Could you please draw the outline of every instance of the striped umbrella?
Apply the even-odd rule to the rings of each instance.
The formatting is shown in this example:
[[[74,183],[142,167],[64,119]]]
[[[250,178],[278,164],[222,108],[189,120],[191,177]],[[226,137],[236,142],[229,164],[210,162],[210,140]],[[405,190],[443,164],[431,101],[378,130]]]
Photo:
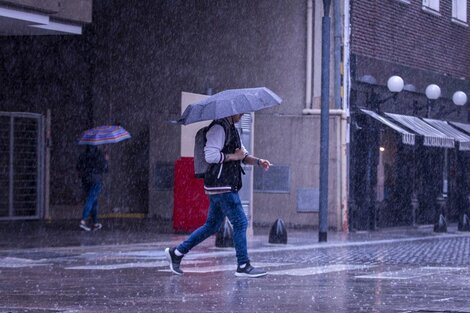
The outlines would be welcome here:
[[[103,144],[116,143],[121,141],[127,139],[131,138],[130,133],[120,126],[100,126],[85,131],[82,135],[79,141],[79,145],[99,145]]]

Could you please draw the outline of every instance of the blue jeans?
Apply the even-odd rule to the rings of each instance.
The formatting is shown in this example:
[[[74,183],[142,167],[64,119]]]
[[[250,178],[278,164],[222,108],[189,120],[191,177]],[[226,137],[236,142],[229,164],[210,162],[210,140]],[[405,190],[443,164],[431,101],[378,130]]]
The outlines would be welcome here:
[[[207,219],[204,225],[195,230],[187,239],[177,246],[177,250],[184,254],[188,253],[191,249],[218,231],[223,224],[225,216],[227,216],[233,227],[234,232],[233,236],[238,266],[249,262],[247,247],[246,231],[248,222],[241,203],[239,196],[237,192],[230,192],[209,196],[210,204]]]
[[[101,182],[96,182],[91,185],[91,186],[88,191],[87,196],[84,207],[82,217],[82,219],[86,221],[88,218],[90,214],[91,214],[93,222],[95,225],[97,222],[97,214],[98,202],[98,198],[102,189],[103,185]]]

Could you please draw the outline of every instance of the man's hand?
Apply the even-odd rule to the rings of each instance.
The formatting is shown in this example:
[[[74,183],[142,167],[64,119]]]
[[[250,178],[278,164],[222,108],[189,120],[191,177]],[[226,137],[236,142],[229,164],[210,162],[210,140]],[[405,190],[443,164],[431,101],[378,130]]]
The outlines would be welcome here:
[[[249,164],[255,166],[259,166],[263,168],[263,169],[267,171],[269,169],[272,164],[268,160],[259,158],[256,157],[251,155],[247,155],[244,161],[244,163]]]
[[[261,166],[264,170],[268,171],[267,170],[270,168],[271,164],[268,160],[263,159],[259,159],[259,166]]]

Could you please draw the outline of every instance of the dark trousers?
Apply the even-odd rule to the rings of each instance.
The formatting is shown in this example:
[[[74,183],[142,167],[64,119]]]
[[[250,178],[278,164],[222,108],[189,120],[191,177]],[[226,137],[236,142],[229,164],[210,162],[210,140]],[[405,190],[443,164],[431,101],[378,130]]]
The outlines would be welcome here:
[[[196,230],[183,242],[177,247],[177,250],[184,254],[185,254],[195,246],[217,232],[223,223],[226,215],[227,216],[233,227],[234,232],[233,239],[235,247],[238,266],[249,262],[247,247],[246,231],[248,222],[239,197],[238,192],[228,192],[209,196],[210,201],[210,205],[206,222],[205,224]]]
[[[93,223],[97,224],[97,219],[98,199],[102,189],[103,185],[101,182],[94,182],[88,189],[87,196],[83,210],[82,219],[86,221],[91,214],[93,222]]]

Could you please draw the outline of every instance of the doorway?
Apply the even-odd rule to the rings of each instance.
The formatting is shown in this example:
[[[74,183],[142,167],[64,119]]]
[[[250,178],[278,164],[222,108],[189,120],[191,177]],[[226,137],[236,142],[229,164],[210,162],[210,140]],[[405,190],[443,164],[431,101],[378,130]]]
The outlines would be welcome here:
[[[31,219],[38,219],[42,216],[44,203],[44,118],[41,114],[29,113],[7,112],[0,112],[0,220]]]

